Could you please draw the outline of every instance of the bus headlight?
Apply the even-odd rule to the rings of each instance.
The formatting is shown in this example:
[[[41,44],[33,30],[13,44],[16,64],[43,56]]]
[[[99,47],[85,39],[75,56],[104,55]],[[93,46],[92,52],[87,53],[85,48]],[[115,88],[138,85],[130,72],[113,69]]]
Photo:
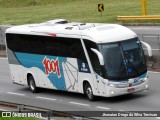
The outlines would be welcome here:
[[[144,87],[147,89],[150,87],[147,85]]]
[[[109,92],[113,95],[115,92],[112,90]]]

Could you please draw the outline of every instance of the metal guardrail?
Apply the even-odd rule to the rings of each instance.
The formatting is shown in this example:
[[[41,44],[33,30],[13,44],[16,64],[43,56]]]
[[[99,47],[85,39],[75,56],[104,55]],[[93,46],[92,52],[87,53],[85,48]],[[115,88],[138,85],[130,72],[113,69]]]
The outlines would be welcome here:
[[[0,56],[1,56],[5,57],[6,55],[6,49],[5,40],[5,36],[4,32],[1,28],[0,26]]]
[[[0,43],[0,57],[6,57],[6,45],[4,43]]]
[[[152,20],[152,21],[156,20],[160,20],[160,16],[154,16],[156,15],[150,16],[146,15],[148,16],[117,16],[117,20],[123,21],[123,22],[127,20]]]
[[[160,53],[160,35],[158,34],[138,34],[139,39],[142,41],[146,42],[151,45],[153,51],[158,51],[155,53]]]
[[[53,117],[59,117],[64,118],[64,117],[69,120],[69,119],[72,120],[98,120],[95,118],[88,118],[84,116],[83,117],[78,115],[71,114],[71,112],[65,112],[57,111],[49,109],[38,107],[27,105],[14,103],[8,102],[0,101],[0,108],[3,107],[10,109],[10,108],[13,109],[8,111],[11,112],[23,113],[27,112],[40,113],[41,113],[43,118],[42,119],[46,118],[46,120],[50,120]],[[40,117],[39,119],[41,119]]]
[[[145,52],[147,60],[147,64],[148,70],[160,72],[160,35],[158,34],[154,34],[155,33],[151,34],[138,34],[140,40],[146,42],[151,45],[152,49],[153,56],[152,57],[148,57],[147,52],[147,50],[145,50]]]

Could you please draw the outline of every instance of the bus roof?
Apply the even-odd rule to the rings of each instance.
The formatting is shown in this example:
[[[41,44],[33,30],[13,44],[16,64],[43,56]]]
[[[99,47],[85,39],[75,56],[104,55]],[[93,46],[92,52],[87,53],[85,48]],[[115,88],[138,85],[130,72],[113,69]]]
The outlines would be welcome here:
[[[6,33],[22,34],[37,35],[59,37],[66,37],[77,38],[88,39],[97,43],[104,43],[120,41],[130,39],[138,36],[134,33],[134,32],[127,28],[123,26],[115,24],[109,24],[91,23],[83,23],[73,22],[69,22],[63,19],[58,19],[54,20],[48,21],[42,23],[36,24],[19,25],[19,26],[12,27],[6,30]]]

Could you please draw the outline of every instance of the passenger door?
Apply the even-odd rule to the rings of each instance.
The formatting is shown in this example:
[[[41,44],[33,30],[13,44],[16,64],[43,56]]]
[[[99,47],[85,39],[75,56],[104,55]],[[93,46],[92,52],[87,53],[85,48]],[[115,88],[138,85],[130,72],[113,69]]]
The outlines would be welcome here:
[[[98,49],[96,43],[93,42],[88,40],[84,40],[85,45],[88,53],[89,57],[94,73],[92,77],[93,77],[94,85],[96,90],[99,94],[100,95],[105,94],[105,86],[102,81],[104,81],[101,79],[104,79],[100,76],[102,76],[102,72],[100,64],[98,57],[91,49],[92,48]]]

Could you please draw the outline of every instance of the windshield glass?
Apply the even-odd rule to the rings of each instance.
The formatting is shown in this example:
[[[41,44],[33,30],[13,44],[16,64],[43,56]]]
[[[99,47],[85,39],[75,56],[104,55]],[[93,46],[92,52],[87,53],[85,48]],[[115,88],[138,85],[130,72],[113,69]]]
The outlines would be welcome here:
[[[99,45],[99,46],[104,58],[105,64],[106,73],[105,73],[107,78],[109,79],[116,80],[123,79],[127,79],[138,76],[146,72],[146,63],[143,50],[142,49],[140,42],[138,39],[139,38],[135,38],[131,39],[115,43],[111,43],[103,44]]]

